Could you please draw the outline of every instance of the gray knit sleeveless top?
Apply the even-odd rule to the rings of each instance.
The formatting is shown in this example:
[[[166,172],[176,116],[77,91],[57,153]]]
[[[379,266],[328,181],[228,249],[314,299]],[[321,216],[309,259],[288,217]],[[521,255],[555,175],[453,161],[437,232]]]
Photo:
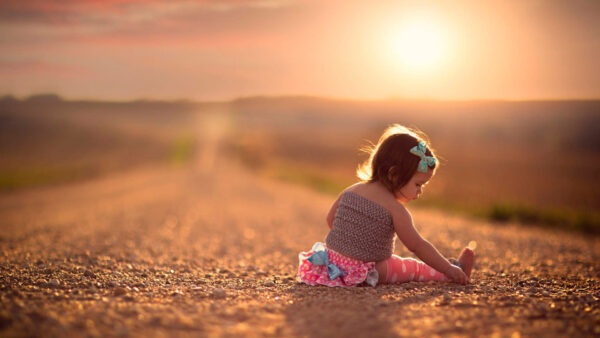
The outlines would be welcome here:
[[[360,195],[350,191],[345,191],[341,196],[335,215],[333,226],[326,239],[327,247],[352,258],[368,262],[384,260],[390,257],[394,251],[395,239],[395,233],[391,214],[382,206]]]

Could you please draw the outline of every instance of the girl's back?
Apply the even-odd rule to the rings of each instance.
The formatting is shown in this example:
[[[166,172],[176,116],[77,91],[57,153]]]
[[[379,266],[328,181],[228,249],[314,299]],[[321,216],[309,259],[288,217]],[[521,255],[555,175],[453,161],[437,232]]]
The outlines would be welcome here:
[[[379,203],[359,193],[363,188],[358,189],[354,187],[344,191],[339,197],[331,211],[334,215],[330,231],[326,239],[327,247],[351,258],[369,262],[383,260],[389,257],[394,251],[394,241],[395,233],[392,215],[387,209]],[[368,187],[364,192],[372,193]]]

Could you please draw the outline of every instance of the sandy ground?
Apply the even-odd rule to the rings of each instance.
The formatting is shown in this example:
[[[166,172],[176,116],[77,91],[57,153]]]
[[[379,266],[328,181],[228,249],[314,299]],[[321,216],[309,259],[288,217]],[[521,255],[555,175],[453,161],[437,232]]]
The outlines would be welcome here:
[[[410,283],[372,287],[334,288],[305,286],[296,281],[297,254],[328,234],[325,216],[333,197],[256,176],[230,160],[218,157],[218,135],[212,134],[203,143],[212,147],[199,154],[199,164],[188,168],[150,168],[71,185],[37,189],[0,196],[0,336],[175,336],[394,336],[595,336],[600,335],[600,239],[573,234],[509,225],[501,226],[452,216],[428,210],[412,210],[421,233],[448,256],[455,256],[470,240],[476,240],[478,258],[470,285],[463,286],[447,283]],[[399,242],[397,254],[410,255]]]

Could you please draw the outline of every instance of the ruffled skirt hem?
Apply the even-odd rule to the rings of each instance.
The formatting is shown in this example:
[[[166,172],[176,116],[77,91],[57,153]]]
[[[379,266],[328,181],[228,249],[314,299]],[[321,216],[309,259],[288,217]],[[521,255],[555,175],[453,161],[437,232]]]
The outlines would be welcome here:
[[[372,286],[376,285],[378,281],[378,274],[375,268],[375,262],[365,262],[348,257],[327,248],[325,244],[317,242],[310,251],[299,253],[299,259],[298,276],[301,281],[308,285],[323,285],[331,287],[349,287],[356,286],[364,282]],[[334,279],[330,279],[327,267],[324,265],[314,265],[307,259],[316,252],[322,250],[326,250],[330,263],[334,264],[345,274]]]

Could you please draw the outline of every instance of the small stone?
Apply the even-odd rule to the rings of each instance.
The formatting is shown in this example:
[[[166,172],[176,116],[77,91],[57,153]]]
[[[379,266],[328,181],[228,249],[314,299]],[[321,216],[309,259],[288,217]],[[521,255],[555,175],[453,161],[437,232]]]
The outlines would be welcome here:
[[[263,284],[267,287],[272,287],[276,284],[272,281],[268,281]]]
[[[118,285],[119,284],[115,281],[111,281],[108,283],[110,287],[117,287]]]
[[[49,281],[49,285],[52,287],[57,287],[61,284],[60,283],[57,279],[52,279]]]
[[[227,292],[223,289],[221,288],[217,288],[212,291],[211,296],[216,299],[222,299],[227,297]]]
[[[127,294],[127,290],[125,288],[121,287],[117,287],[116,289],[115,287],[114,294],[115,296],[119,296]]]
[[[99,291],[97,287],[93,285],[89,288],[89,290],[90,292],[95,294],[96,293]]]
[[[84,275],[84,276],[89,277],[93,277],[91,278],[95,277],[95,275],[92,271],[88,270],[85,270]]]

